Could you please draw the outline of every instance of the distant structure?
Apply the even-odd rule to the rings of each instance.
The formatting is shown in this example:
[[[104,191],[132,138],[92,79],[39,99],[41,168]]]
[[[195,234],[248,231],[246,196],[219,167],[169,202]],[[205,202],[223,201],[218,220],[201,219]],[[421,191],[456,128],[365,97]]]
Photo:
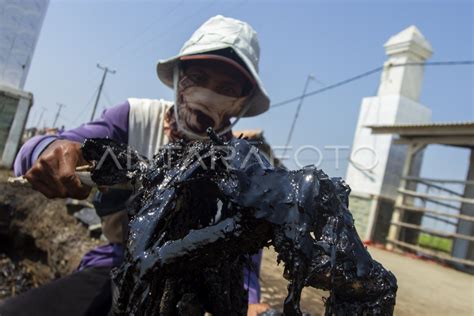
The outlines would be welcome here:
[[[424,70],[423,65],[399,65],[425,62],[432,54],[432,47],[416,26],[410,26],[392,37],[383,45],[389,60],[385,62],[377,95],[372,97],[366,97],[362,101],[353,143],[351,157],[346,176],[346,180],[353,190],[351,196],[351,209],[354,215],[357,229],[362,239],[385,243],[389,228],[405,159],[407,154],[407,147],[395,144],[393,135],[372,135],[369,126],[380,125],[389,125],[407,123],[425,123],[431,121],[431,110],[419,102]],[[412,175],[419,174],[422,150],[412,165]]]
[[[0,163],[1,167],[11,168],[19,146],[30,108],[33,103],[33,95],[23,90],[34,52],[50,0],[0,0],[0,6]]]
[[[41,29],[46,13],[49,4],[49,0],[2,0],[0,3],[0,84],[18,89],[23,89]]]

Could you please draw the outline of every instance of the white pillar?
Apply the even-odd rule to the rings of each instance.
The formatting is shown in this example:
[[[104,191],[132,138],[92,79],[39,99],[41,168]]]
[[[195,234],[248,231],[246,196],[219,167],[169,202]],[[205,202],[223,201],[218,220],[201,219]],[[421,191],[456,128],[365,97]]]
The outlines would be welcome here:
[[[398,67],[395,65],[411,63],[423,63],[432,56],[432,49],[430,44],[415,26],[410,26],[401,32],[391,37],[384,45],[386,53],[389,57],[384,65],[384,69],[378,91],[378,96],[389,95],[402,95],[414,101],[419,101],[423,78],[424,66],[413,66]]]
[[[430,44],[415,26],[411,26],[388,39],[384,46],[388,58],[384,65],[384,69],[381,75],[377,96],[363,98],[353,142],[350,164],[347,171],[346,180],[353,190],[353,200],[358,196],[374,196],[369,210],[363,210],[368,214],[366,223],[361,226],[368,227],[364,232],[360,232],[363,238],[372,239],[378,224],[378,218],[391,218],[406,154],[406,146],[393,144],[393,135],[372,135],[369,125],[390,125],[406,123],[425,123],[431,121],[431,109],[419,103],[423,76],[423,65],[411,66],[413,65],[397,66],[408,63],[423,63],[431,56],[432,52]],[[350,209],[353,213],[359,211]]]

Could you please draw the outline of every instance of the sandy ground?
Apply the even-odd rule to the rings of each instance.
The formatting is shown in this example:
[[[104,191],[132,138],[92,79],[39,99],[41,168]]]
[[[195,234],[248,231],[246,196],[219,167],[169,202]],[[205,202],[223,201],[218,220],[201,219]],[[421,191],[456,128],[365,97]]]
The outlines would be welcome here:
[[[369,251],[373,257],[396,275],[399,285],[395,315],[474,315],[474,276],[451,269],[432,262],[428,262],[375,248],[369,246]],[[286,294],[287,282],[282,278],[283,269],[282,265],[276,267],[276,257],[274,251],[266,249],[264,252],[261,275],[262,299],[280,311]],[[315,315],[324,315],[323,297],[328,297],[328,292],[317,290],[310,288],[304,288],[301,304],[302,311]]]

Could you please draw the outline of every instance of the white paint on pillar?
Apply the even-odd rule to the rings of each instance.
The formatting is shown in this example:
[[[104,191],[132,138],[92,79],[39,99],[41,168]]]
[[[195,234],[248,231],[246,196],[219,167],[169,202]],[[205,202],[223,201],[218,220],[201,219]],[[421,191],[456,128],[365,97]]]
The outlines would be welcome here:
[[[411,26],[391,37],[384,45],[388,59],[385,63],[378,90],[377,96],[363,98],[361,105],[352,147],[351,160],[347,171],[346,180],[355,194],[371,195],[376,197],[373,202],[378,204],[379,197],[392,200],[396,199],[401,174],[406,156],[406,146],[397,145],[393,144],[393,135],[372,135],[369,125],[388,125],[408,123],[425,123],[431,121],[431,109],[419,103],[423,76],[424,65],[415,65],[395,66],[400,64],[413,63],[424,63],[432,54],[431,45],[415,26]],[[378,208],[372,207],[369,216],[369,225],[374,226],[376,214],[371,214]],[[365,239],[371,239],[374,227],[368,227]]]
[[[416,26],[410,26],[401,32],[391,37],[384,45],[386,53],[389,57],[384,65],[384,69],[378,91],[378,96],[391,95],[402,95],[414,101],[419,101],[423,77],[424,67],[415,65],[400,67],[395,65],[411,63],[422,63],[431,57],[432,53],[431,45],[423,36]]]

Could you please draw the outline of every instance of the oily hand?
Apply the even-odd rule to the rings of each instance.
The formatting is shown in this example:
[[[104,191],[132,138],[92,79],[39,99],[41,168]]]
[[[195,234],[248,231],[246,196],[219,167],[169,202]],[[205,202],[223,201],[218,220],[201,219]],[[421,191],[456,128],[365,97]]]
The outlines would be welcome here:
[[[47,147],[39,157],[32,167],[24,176],[31,184],[34,189],[40,192],[48,198],[63,198],[68,197],[80,199],[86,199],[92,189],[89,186],[83,185],[75,172],[76,167],[87,164],[82,155],[80,143],[66,140],[56,140]]]

